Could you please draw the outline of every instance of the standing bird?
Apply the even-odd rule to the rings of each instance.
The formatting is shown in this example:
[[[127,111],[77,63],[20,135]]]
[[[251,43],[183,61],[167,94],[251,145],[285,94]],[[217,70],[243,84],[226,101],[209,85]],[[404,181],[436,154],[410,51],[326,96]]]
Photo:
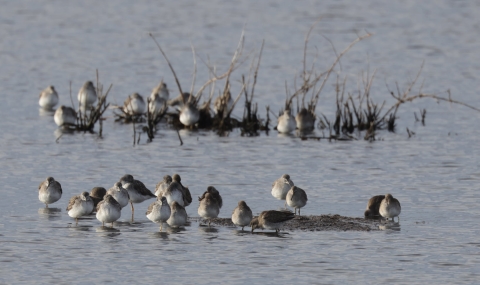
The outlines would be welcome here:
[[[224,118],[228,112],[232,109],[234,102],[231,95],[230,91],[227,91],[227,93],[218,97],[217,98],[214,103],[214,113],[217,114],[222,111]]]
[[[166,198],[161,196],[158,196],[156,201],[151,204],[150,205],[146,213],[146,217],[150,220],[155,223],[160,223],[160,231],[162,231],[163,225],[163,223],[167,221],[170,217],[171,213],[171,209],[167,202]]]
[[[94,203],[90,196],[88,192],[82,192],[80,195],[74,196],[69,200],[69,203],[66,209],[67,212],[70,217],[75,218],[76,222],[76,226],[78,223],[78,218],[89,214],[93,211],[94,205]]]
[[[123,187],[121,182],[116,182],[113,187],[108,190],[106,194],[108,194],[112,196],[120,205],[122,209],[129,203],[130,199],[130,197],[128,191]]]
[[[123,188],[127,190],[130,198],[129,199],[131,205],[132,213],[132,219],[134,211],[133,203],[140,203],[148,199],[156,197],[141,181],[134,179],[132,175],[127,174],[120,178]]]
[[[59,98],[58,94],[55,89],[54,86],[49,86],[42,91],[39,96],[39,104],[42,108],[46,110],[50,110],[58,104]]]
[[[280,133],[290,133],[296,129],[296,122],[294,117],[289,109],[286,109],[282,115],[278,117],[277,130]]]
[[[379,212],[382,217],[387,218],[387,219],[392,218],[392,221],[394,221],[394,217],[398,217],[401,212],[401,206],[399,201],[390,194],[386,194],[380,205]],[[398,220],[399,222],[399,217]]]
[[[315,115],[310,112],[305,108],[302,108],[295,118],[297,128],[302,132],[309,132],[314,130],[315,118],[316,120]]]
[[[200,117],[200,113],[195,101],[187,101],[180,110],[179,119],[182,124],[188,127],[192,127],[194,125],[199,121]]]
[[[288,192],[294,185],[293,181],[291,180],[289,175],[288,174],[284,174],[272,184],[272,190],[271,192],[272,196],[280,200],[282,200],[286,200],[286,196]],[[285,201],[285,208],[286,206],[287,202]]]
[[[378,216],[380,215],[379,210],[382,201],[385,197],[385,195],[376,195],[378,196],[374,196],[369,199],[366,210],[365,209],[364,216],[367,217],[373,217]]]
[[[184,106],[184,102],[192,101],[192,103],[195,99],[195,97],[190,94],[191,93],[185,92],[172,99],[167,102],[168,105],[173,107],[178,106],[177,108],[181,108],[180,109]]]
[[[97,99],[97,95],[96,90],[92,82],[90,81],[86,81],[80,89],[77,98],[79,102],[80,106],[80,109],[86,109],[86,107],[89,107],[95,103]]]
[[[155,194],[158,198],[159,196],[161,197],[163,196],[166,190],[171,183],[172,181],[172,177],[168,175],[166,175],[162,178],[164,179],[158,183],[157,184],[155,190]]]
[[[184,225],[187,221],[187,214],[184,207],[183,207],[178,203],[175,201],[170,205],[171,209],[171,214],[168,220],[167,219],[167,224],[172,227],[180,227]]]
[[[238,205],[234,210],[232,214],[232,222],[236,225],[242,227],[242,231],[243,231],[244,227],[248,225],[249,225],[252,220],[253,215],[251,210],[244,200],[238,202]]]
[[[300,215],[300,208],[304,207],[306,204],[308,200],[306,193],[304,190],[296,186],[292,186],[292,187],[288,192],[286,197],[286,201],[289,206],[295,208],[295,215],[296,213],[297,208],[299,213],[298,215]]]
[[[38,189],[39,193],[39,200],[46,205],[46,208],[48,208],[48,204],[51,204],[57,201],[61,198],[62,194],[62,189],[61,184],[52,177],[47,177],[45,181],[41,182]]]
[[[201,201],[204,199],[207,193],[211,194],[211,195],[217,202],[220,208],[222,207],[223,203],[222,197],[220,195],[218,190],[216,190],[216,188],[212,186],[208,186],[207,190],[205,191],[201,197],[198,197],[198,200]]]
[[[177,202],[179,205],[183,207],[185,205],[183,191],[182,187],[178,182],[174,181],[172,181],[163,194],[163,195],[167,200],[168,203],[171,207],[173,202]]]
[[[98,220],[102,222],[102,227],[106,223],[111,223],[112,228],[113,226],[113,222],[119,219],[121,215],[121,211],[122,207],[120,205],[111,195],[107,194],[104,198],[104,200],[100,202],[97,206],[97,210],[96,217]]]
[[[209,220],[208,222],[208,226],[210,227],[211,219],[215,218],[219,215],[220,208],[217,201],[213,196],[212,194],[208,193],[206,193],[205,197],[200,202],[198,209],[198,214],[202,217]]]
[[[76,124],[77,116],[76,112],[73,108],[62,105],[55,111],[54,118],[54,120],[58,127],[59,126],[73,126]]]
[[[104,196],[106,195],[106,189],[102,187],[94,187],[90,192],[90,196],[92,200],[94,203],[94,210],[96,210],[96,207],[100,201],[102,201]]]
[[[261,212],[257,218],[252,219],[250,224],[252,229],[251,230],[253,234],[254,229],[258,228],[274,230],[279,233],[281,227],[289,220],[293,219],[295,215],[289,211],[282,211],[270,210]]]
[[[140,115],[144,113],[145,112],[145,108],[146,106],[143,98],[140,94],[136,93],[132,93],[134,94],[128,96],[128,98],[124,101],[124,105],[123,110],[126,114],[133,116],[134,115]]]
[[[148,108],[149,113],[153,116],[153,118],[157,117],[158,115],[162,113],[162,110],[166,110],[166,100],[162,99],[158,94],[154,94],[153,97],[154,98],[150,97]]]
[[[164,101],[167,101],[169,98],[169,92],[167,88],[167,86],[162,80],[155,88],[154,87],[150,96],[150,99],[153,100],[153,98],[155,95],[159,95],[157,96]]]
[[[180,175],[176,174],[174,174],[172,178],[173,180],[174,181],[180,184],[184,200],[184,207],[185,207],[191,204],[192,200],[192,197],[188,187],[186,187],[181,183],[181,179]]]

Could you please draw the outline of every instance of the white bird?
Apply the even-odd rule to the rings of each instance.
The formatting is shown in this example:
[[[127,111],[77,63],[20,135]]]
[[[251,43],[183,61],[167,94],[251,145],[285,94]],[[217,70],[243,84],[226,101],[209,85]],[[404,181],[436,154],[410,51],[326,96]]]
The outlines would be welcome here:
[[[232,214],[232,222],[236,225],[242,227],[242,232],[244,228],[244,227],[249,225],[253,217],[252,211],[246,203],[244,200],[238,202],[238,205],[234,210]]]
[[[396,217],[400,215],[401,211],[401,206],[399,201],[390,194],[386,194],[380,205],[379,212],[382,217],[387,218],[387,219],[392,218],[392,221],[394,221],[394,217]]]
[[[183,207],[175,201],[170,205],[171,209],[171,214],[168,220],[167,219],[167,224],[172,227],[180,227],[184,225],[187,221],[187,214],[184,207]]]
[[[289,109],[286,109],[282,115],[278,117],[277,131],[280,133],[290,133],[296,129],[296,122],[294,117]]]
[[[59,126],[73,126],[76,124],[77,116],[76,112],[73,108],[62,105],[56,110],[56,111],[54,115],[54,120],[58,127]]]
[[[272,190],[271,192],[272,196],[280,200],[285,200],[288,192],[294,184],[289,175],[288,174],[284,174],[272,184]],[[286,206],[286,201],[285,203],[285,208]]]
[[[165,100],[163,101],[167,101],[169,98],[169,92],[167,88],[167,86],[162,80],[155,88],[154,87],[150,96],[150,99],[153,100],[154,95],[157,94],[159,98]]]
[[[196,103],[189,101],[184,104],[180,111],[179,119],[182,124],[186,126],[192,126],[196,124],[199,120],[200,116],[200,113],[196,105]]]
[[[158,197],[160,196],[161,197],[163,196],[166,190],[171,183],[172,181],[172,177],[168,175],[166,175],[162,178],[164,179],[158,183],[157,183],[154,194]]]
[[[297,208],[299,213],[298,215],[300,215],[300,208],[304,207],[306,204],[308,200],[306,193],[304,190],[296,186],[292,186],[290,190],[288,192],[286,197],[286,201],[289,206],[295,208],[295,215],[296,213]]]
[[[121,182],[116,182],[113,187],[108,190],[106,194],[110,195],[119,203],[122,208],[129,204],[130,198],[128,191],[123,187]]]
[[[86,81],[80,89],[77,98],[79,102],[80,108],[85,110],[87,106],[88,107],[92,105],[96,102],[97,98],[97,95],[96,90],[92,82],[90,81]]]
[[[42,108],[46,110],[50,110],[58,104],[59,98],[58,94],[55,89],[54,86],[49,86],[42,91],[39,96],[39,104]]]
[[[88,192],[83,192],[79,195],[73,196],[69,201],[69,203],[66,209],[68,215],[76,220],[76,224],[78,224],[78,218],[82,216],[88,215],[92,212],[94,207],[94,203],[90,196]]]
[[[96,217],[98,220],[102,222],[102,227],[106,223],[112,223],[112,228],[113,226],[113,222],[114,222],[120,218],[121,214],[121,208],[120,204],[110,195],[109,194],[105,195],[104,200],[100,202],[97,206],[97,210]]]
[[[48,204],[51,204],[57,201],[61,198],[62,194],[62,189],[61,184],[52,177],[47,177],[45,181],[43,181],[40,184],[38,189],[39,193],[39,200],[46,205],[46,208],[48,208]]]
[[[148,199],[156,197],[141,181],[134,179],[132,175],[126,174],[119,180],[122,184],[123,188],[127,190],[130,198],[129,199],[131,205],[132,213],[132,218],[134,211],[133,203],[140,203]]]
[[[161,196],[158,196],[156,201],[151,204],[148,208],[146,213],[146,217],[150,220],[155,223],[159,223],[160,225],[160,231],[161,231],[163,227],[163,223],[167,221],[170,217],[171,213],[171,209],[167,202],[166,198]]]
[[[141,95],[137,93],[133,93],[132,95],[128,96],[128,97],[124,102],[123,111],[129,115],[140,115],[144,113],[146,105],[144,100],[142,96]]]

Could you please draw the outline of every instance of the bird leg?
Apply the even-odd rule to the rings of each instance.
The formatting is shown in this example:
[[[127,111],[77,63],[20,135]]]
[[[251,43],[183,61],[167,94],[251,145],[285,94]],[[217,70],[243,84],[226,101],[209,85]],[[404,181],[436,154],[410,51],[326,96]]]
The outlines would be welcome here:
[[[298,210],[299,213],[298,214],[300,217],[300,207]]]
[[[113,221],[111,224],[111,228],[113,228]]]
[[[76,220],[76,227],[78,224],[78,218],[74,219]]]
[[[102,222],[102,227],[104,227],[104,222]]]
[[[44,204],[47,206],[44,208],[48,208],[48,204]]]

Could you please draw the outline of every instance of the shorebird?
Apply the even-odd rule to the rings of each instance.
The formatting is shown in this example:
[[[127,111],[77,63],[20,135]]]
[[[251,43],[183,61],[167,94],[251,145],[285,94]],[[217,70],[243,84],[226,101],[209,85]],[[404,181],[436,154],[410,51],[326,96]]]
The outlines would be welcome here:
[[[146,213],[146,217],[150,220],[155,223],[160,223],[160,231],[161,231],[163,227],[163,223],[167,221],[170,217],[171,213],[171,209],[167,202],[166,198],[161,196],[158,196],[156,201],[151,204],[150,205]]]
[[[76,220],[76,226],[78,223],[78,218],[89,214],[93,211],[94,205],[94,203],[90,196],[88,192],[83,192],[79,195],[73,196],[69,201],[69,203],[66,209],[68,215]]]
[[[291,111],[287,108],[282,115],[278,117],[277,130],[278,132],[283,133],[290,133],[295,130],[296,126],[295,118],[291,115]]]
[[[181,109],[184,105],[184,102],[191,102],[195,101],[195,97],[190,94],[191,93],[185,92],[168,101],[167,103],[169,106],[176,107],[176,106]]]
[[[177,202],[182,208],[185,204],[185,202],[183,192],[183,188],[180,183],[176,182],[177,181],[172,181],[163,194],[163,195],[167,200],[167,201],[170,206],[174,203],[172,202]]]
[[[232,214],[232,222],[236,225],[242,227],[242,231],[243,231],[244,227],[249,225],[252,220],[253,215],[251,210],[248,206],[244,200],[238,202],[238,205],[234,210]]]
[[[158,94],[154,94],[153,97],[150,97],[150,100],[148,108],[150,114],[154,116],[155,117],[162,112],[162,110],[166,109],[166,100],[162,99]]]
[[[167,224],[172,227],[179,227],[184,225],[187,221],[187,214],[185,210],[185,208],[175,201],[170,205],[171,209],[171,214],[168,220],[167,219]]]
[[[38,189],[39,193],[39,200],[46,205],[46,208],[48,208],[48,204],[51,204],[57,201],[61,198],[62,194],[62,189],[61,184],[52,177],[47,177],[45,181],[41,182]]]
[[[179,119],[182,124],[188,127],[190,127],[194,125],[198,122],[200,117],[200,113],[194,101],[189,101],[184,104],[180,111],[179,118]]]
[[[131,115],[140,115],[144,113],[145,111],[145,103],[143,98],[140,94],[136,93],[132,93],[134,94],[128,96],[128,97],[124,102],[123,110],[126,114]]]
[[[162,80],[155,88],[154,87],[150,96],[150,98],[153,102],[153,98],[155,94],[157,94],[159,98],[165,100],[163,101],[167,101],[169,98],[169,92],[167,88],[167,86]]]
[[[129,203],[130,199],[129,192],[123,187],[121,182],[116,182],[113,187],[108,190],[106,194],[108,194],[112,196],[120,205],[122,209]]]
[[[205,191],[201,197],[198,197],[198,200],[201,201],[204,199],[207,193],[211,194],[211,195],[217,202],[220,208],[222,207],[223,203],[222,197],[220,196],[219,192],[216,188],[212,186],[208,186],[207,190]]]
[[[256,228],[275,230],[279,234],[280,229],[286,221],[293,219],[295,215],[289,211],[282,211],[270,210],[261,212],[259,216],[253,219],[250,224],[252,229],[251,228],[252,233]]]
[[[132,211],[132,219],[134,211],[133,203],[140,203],[146,200],[151,198],[156,197],[141,181],[134,179],[132,175],[126,174],[119,180],[122,184],[123,188],[127,190],[130,198],[130,202]]]
[[[57,125],[58,126],[62,126],[66,125],[68,126],[73,125],[73,127],[76,123],[77,115],[74,109],[73,108],[62,105],[55,111],[54,118],[54,120]]]
[[[272,185],[272,190],[271,192],[272,196],[280,200],[285,200],[287,195],[288,192],[294,185],[293,181],[291,180],[289,175],[287,174],[283,174],[279,179],[275,180],[273,184]],[[286,201],[285,202],[285,208],[287,204],[287,202]]]
[[[298,215],[300,215],[300,209],[305,206],[308,200],[306,193],[304,190],[296,186],[292,186],[290,190],[288,192],[286,197],[286,201],[289,206],[295,208],[295,215],[296,213],[297,208],[299,213]]]
[[[158,198],[159,196],[161,197],[163,196],[166,190],[172,181],[172,177],[168,175],[166,175],[162,178],[164,179],[158,183],[157,184],[155,190],[155,194]]]
[[[385,195],[376,195],[378,196],[374,196],[369,199],[366,210],[365,209],[364,216],[367,217],[373,217],[378,216],[380,215],[379,211],[380,205],[382,201],[385,197]]]
[[[42,91],[39,96],[39,104],[42,108],[46,110],[50,110],[58,104],[59,98],[58,94],[55,89],[54,86],[49,86]]]
[[[392,221],[394,221],[394,217],[398,217],[401,212],[401,206],[399,201],[390,194],[386,194],[380,205],[379,212],[382,217],[387,218],[387,220],[392,217]]]
[[[102,187],[94,187],[90,192],[90,196],[92,200],[94,203],[94,210],[96,210],[96,207],[100,201],[102,201],[104,196],[106,195],[106,189]]]
[[[181,179],[180,175],[176,174],[174,174],[172,178],[172,180],[180,184],[182,193],[183,195],[184,204],[183,206],[185,207],[191,204],[192,200],[192,197],[188,187],[186,187],[181,183]]]
[[[304,132],[308,132],[314,130],[315,116],[305,108],[302,108],[295,118],[297,128],[301,131]]]
[[[217,201],[213,196],[212,194],[208,193],[206,193],[203,199],[200,201],[198,209],[198,214],[202,217],[209,220],[208,222],[208,226],[210,227],[211,219],[215,218],[219,215],[220,208]]]
[[[214,103],[214,110],[215,114],[218,114],[220,110],[221,112],[222,110],[224,117],[226,114],[226,113],[230,111],[230,110],[233,106],[234,101],[233,100],[230,92],[228,91],[226,94],[218,97],[217,98]]]
[[[86,81],[82,87],[80,89],[77,98],[81,107],[81,109],[85,109],[85,107],[89,107],[95,103],[97,99],[97,95],[96,90],[92,82],[90,81]]]
[[[121,209],[122,207],[120,205],[111,195],[107,194],[104,198],[104,200],[100,202],[97,206],[97,210],[96,217],[98,220],[102,222],[102,227],[106,223],[111,223],[112,228],[113,226],[113,222],[119,219],[121,215]]]

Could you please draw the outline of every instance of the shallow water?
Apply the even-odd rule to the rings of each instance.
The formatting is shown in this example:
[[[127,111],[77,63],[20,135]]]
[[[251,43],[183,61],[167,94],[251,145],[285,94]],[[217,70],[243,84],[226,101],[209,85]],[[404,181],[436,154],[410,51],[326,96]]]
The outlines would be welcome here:
[[[1,122],[0,175],[3,186],[0,191],[0,283],[160,282],[165,283],[319,283],[324,284],[367,283],[474,283],[480,281],[479,198],[477,183],[480,178],[477,122],[480,114],[467,108],[426,99],[400,107],[396,134],[380,132],[374,144],[361,140],[352,142],[302,141],[293,136],[281,136],[273,132],[253,138],[241,137],[236,130],[228,137],[219,137],[210,132],[180,131],[185,145],[180,146],[175,131],[163,126],[152,143],[146,143],[145,133],[138,146],[132,147],[132,125],[115,124],[110,111],[100,140],[95,134],[64,135],[56,142],[56,127],[51,116],[38,114],[37,94],[50,83],[59,91],[61,104],[70,105],[69,84],[71,79],[74,98],[83,81],[94,79],[96,67],[104,84],[114,83],[109,100],[120,104],[132,91],[147,95],[162,77],[174,91],[174,79],[147,32],[154,33],[172,62],[184,86],[189,86],[193,69],[190,40],[203,60],[209,56],[219,69],[226,68],[244,26],[247,50],[259,49],[262,38],[266,41],[256,91],[261,116],[265,117],[264,107],[268,104],[275,113],[283,106],[285,79],[292,86],[295,73],[302,69],[304,35],[319,16],[323,17],[312,35],[310,46],[319,48],[318,68],[323,70],[332,63],[334,52],[322,35],[326,35],[340,52],[364,29],[375,35],[356,45],[342,61],[342,76],[348,75],[351,82],[348,91],[354,93],[359,72],[368,68],[378,71],[372,94],[379,101],[391,102],[384,82],[392,88],[397,80],[401,87],[414,77],[424,59],[424,92],[442,94],[449,88],[456,100],[478,105],[478,18],[479,6],[473,3],[450,1],[403,1],[385,2],[372,0],[359,3],[352,1],[303,1],[279,3],[275,1],[247,1],[198,3],[189,1],[170,3],[118,1],[85,1],[68,5],[59,1],[2,1],[0,13],[0,62]],[[270,196],[270,184],[284,173],[289,173],[296,184],[307,191],[309,202],[301,213],[307,215],[332,214],[361,217],[369,197],[390,192],[403,203],[399,227],[369,232],[286,232],[278,236],[242,232],[237,228],[205,227],[193,222],[183,230],[159,233],[158,226],[148,221],[144,214],[151,200],[136,205],[135,224],[129,223],[131,212],[127,206],[113,229],[103,228],[93,216],[81,219],[77,227],[65,211],[69,197],[96,186],[111,187],[124,173],[130,173],[151,188],[166,174],[179,173],[195,198],[201,195],[208,185],[214,185],[222,193],[224,204],[219,216],[228,218],[239,200],[244,199],[257,214],[263,210],[280,208],[284,204]],[[64,196],[47,211],[38,200],[37,185],[50,174],[63,184]],[[328,83],[316,114],[334,115],[333,85]],[[421,108],[427,108],[426,126],[415,123],[413,114]],[[198,59],[197,89],[206,78],[207,71]],[[187,208],[188,215],[197,216],[195,202]],[[236,80],[249,69],[247,64],[234,74]],[[407,127],[417,133],[410,139],[405,131]]]

